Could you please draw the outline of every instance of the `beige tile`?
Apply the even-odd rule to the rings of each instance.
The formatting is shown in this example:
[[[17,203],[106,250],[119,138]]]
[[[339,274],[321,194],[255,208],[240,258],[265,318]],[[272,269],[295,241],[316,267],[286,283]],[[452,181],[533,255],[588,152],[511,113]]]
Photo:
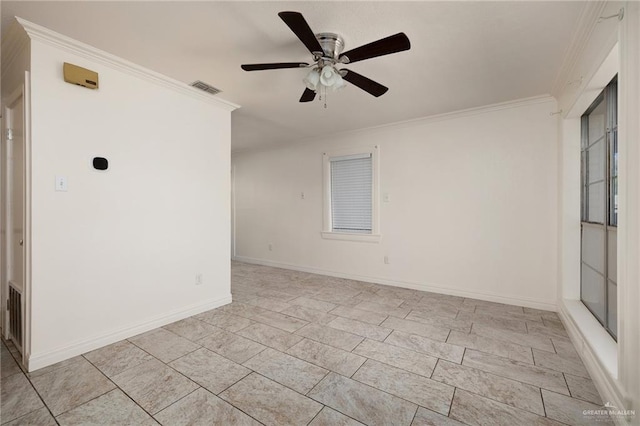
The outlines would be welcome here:
[[[441,360],[440,359],[433,373],[432,379],[494,400],[544,416],[545,414],[539,388],[534,386],[472,368]]]
[[[472,325],[472,321],[447,318],[444,318],[436,314],[417,310],[412,310],[406,317],[405,319],[426,324],[437,327],[456,330],[464,332],[469,332]]]
[[[337,305],[332,303],[314,299],[306,297],[298,297],[298,298],[291,300],[289,304],[301,306],[321,311],[326,313],[334,309]]]
[[[381,326],[392,329],[426,337],[443,342],[447,340],[450,330],[447,328],[438,327],[423,323],[394,317],[388,317],[381,325]]]
[[[474,306],[477,308],[481,307],[492,310],[496,312],[510,313],[514,313],[518,314],[520,313],[524,313],[523,307],[518,306],[486,301],[475,299],[464,298],[463,305]]]
[[[1,423],[5,426],[57,426],[58,424],[45,406],[41,408],[7,423]]]
[[[380,327],[379,326],[347,318],[339,317],[327,325],[330,327],[374,340],[383,341],[392,331],[392,329]]]
[[[568,339],[568,335],[565,330],[553,327],[548,327],[540,323],[534,322],[527,322],[527,327],[529,334],[548,337],[552,338],[555,337],[559,337],[564,339]]]
[[[363,301],[352,307],[358,309],[363,310],[400,318],[405,318],[410,311],[410,308],[395,307],[369,301]]]
[[[85,354],[84,357],[100,370],[108,377],[112,377],[132,367],[154,358],[144,351],[128,341],[124,340],[104,347]]]
[[[301,328],[309,322],[300,319],[285,315],[281,313],[266,310],[263,312],[252,314],[250,315],[252,320],[278,328],[291,333]]]
[[[147,412],[154,414],[197,389],[198,385],[164,364],[154,359],[129,369],[113,377],[114,382]]]
[[[359,422],[336,411],[330,408],[325,406],[309,425],[310,426],[362,426],[362,423]]]
[[[334,320],[337,316],[329,313],[325,313],[317,310],[300,306],[294,305],[282,311],[283,314],[307,321],[307,322],[316,323],[320,324],[325,325]]]
[[[291,355],[319,366],[346,376],[350,376],[354,374],[360,366],[364,363],[366,359],[356,354],[306,339],[305,339],[285,352]]]
[[[535,348],[553,353],[555,352],[551,339],[545,336],[539,336],[522,333],[511,332],[497,329],[480,324],[474,324],[471,333],[501,341],[504,341],[513,343],[527,347]]]
[[[550,418],[566,424],[573,425],[614,424],[611,418],[606,415],[584,413],[585,410],[607,411],[600,405],[592,404],[592,403],[551,392],[543,389],[542,394],[547,415]]]
[[[66,367],[58,369],[32,379],[33,385],[51,411],[54,416],[74,408],[115,388],[114,384],[97,369],[86,360],[82,359],[82,361],[76,362]]]
[[[464,347],[441,342],[425,337],[394,330],[385,341],[386,343],[412,350],[417,352],[421,352],[436,357],[458,363],[462,362],[463,355],[465,350]]]
[[[295,332],[297,334],[318,342],[326,344],[348,351],[352,351],[359,343],[363,341],[363,338],[354,334],[342,331],[329,327],[316,324],[309,324]]]
[[[219,396],[259,421],[267,425],[295,425],[308,424],[321,409],[322,405],[254,372],[219,395]]]
[[[539,387],[559,392],[568,395],[569,393],[562,373],[553,370],[547,369],[492,355],[472,350],[466,350],[464,358],[463,365],[478,369]]]
[[[20,373],[11,375],[0,380],[0,411],[2,414],[2,423],[7,422],[18,418],[28,414],[44,406],[42,402],[24,374]]]
[[[422,292],[418,290],[411,289],[400,287],[383,286],[385,287],[379,289],[376,293],[378,296],[386,298],[392,298],[406,300],[413,300],[422,298]]]
[[[194,341],[201,339],[213,333],[217,329],[209,324],[193,317],[190,317],[183,320],[164,326],[163,328],[172,332],[189,340]]]
[[[554,348],[556,353],[563,358],[578,361],[582,361],[575,347],[569,339],[560,338],[556,337],[551,339]]]
[[[546,317],[542,317],[542,321],[545,326],[548,327],[555,328],[559,330],[565,330],[565,328],[562,322],[559,318]]]
[[[343,317],[348,318],[375,325],[380,325],[388,316],[385,314],[358,309],[347,306],[338,306],[329,313]]]
[[[566,358],[556,354],[552,354],[547,352],[534,349],[533,352],[535,365],[546,368],[562,372],[589,379],[590,376],[580,359]]]
[[[388,297],[383,297],[373,293],[363,292],[355,297],[355,298],[367,303],[371,303],[375,305],[383,306],[389,308],[398,308],[405,300],[400,298]]]
[[[279,312],[291,306],[291,305],[285,302],[275,299],[268,297],[262,297],[258,296],[246,300],[244,303],[260,307],[269,310]]]
[[[541,323],[544,321],[541,315],[537,313],[522,312],[510,312],[485,306],[478,306],[475,311],[474,310],[475,315],[483,315],[489,317],[497,317],[507,319],[512,319],[524,321],[533,321]]]
[[[171,332],[162,328],[158,328],[129,339],[128,340],[139,347],[165,363],[172,361],[199,348],[200,345],[190,341]]]
[[[170,363],[170,366],[201,386],[213,393],[218,394],[250,373],[250,370],[207,349],[201,348]]]
[[[74,365],[78,363],[83,363],[87,361],[81,356],[77,356],[57,363],[34,371],[27,373],[28,378],[34,378],[43,375],[47,374],[56,370],[68,367]]]
[[[351,305],[355,304],[360,303],[360,300],[355,297],[361,292],[357,289],[332,288],[330,289],[324,289],[312,295],[313,299],[333,303],[339,305],[345,305],[343,304]]]
[[[217,330],[215,333],[199,341],[200,344],[208,349],[233,361],[240,364],[246,361],[263,350],[265,346],[253,341],[229,332],[222,330]]]
[[[473,310],[476,306],[470,306],[468,307],[464,305],[465,298],[457,296],[439,293],[430,292],[426,291],[421,291],[420,293],[422,296],[419,302],[422,303],[436,302],[437,303],[444,303],[455,306],[459,307],[461,309]]]
[[[231,332],[236,332],[252,324],[253,322],[246,318],[216,310],[212,310],[200,314],[195,317],[205,322]]]
[[[257,323],[240,330],[237,334],[262,344],[281,351],[285,351],[302,340],[304,338],[267,325],[259,323]]]
[[[282,301],[287,302],[296,298],[298,296],[291,294],[284,292],[286,291],[281,291],[269,289],[270,290],[265,290],[257,292],[257,296],[266,297]]]
[[[455,393],[449,416],[454,419],[473,426],[477,425],[506,426],[561,426],[560,424],[549,419],[537,415],[524,410],[518,409],[484,397],[470,393],[458,388]]]
[[[459,311],[459,306],[456,306],[436,300],[430,300],[426,302],[414,301],[408,301],[402,304],[401,307],[406,307],[418,312],[421,312],[427,315],[436,315],[443,318],[455,319]]]
[[[469,321],[475,324],[483,324],[497,329],[510,331],[512,332],[527,333],[527,325],[525,321],[519,320],[515,320],[500,316],[490,316],[492,315],[474,313],[461,311],[456,318],[456,319],[464,321]]]
[[[503,357],[530,364],[533,364],[533,358],[531,348],[523,346],[513,343],[475,334],[469,334],[456,331],[451,331],[446,343],[453,344]]]
[[[233,302],[233,303],[225,305],[214,310],[214,311],[243,317],[248,319],[256,315],[262,314],[270,311],[255,306],[237,302]]]
[[[310,397],[363,423],[373,425],[410,425],[416,411],[416,405],[361,383],[335,373],[331,373],[309,393]]]
[[[432,411],[424,408],[423,407],[419,407],[412,423],[412,426],[464,426],[464,424],[441,414]]]
[[[273,349],[268,348],[243,364],[247,367],[271,379],[300,393],[305,394],[313,388],[329,371],[325,369]]]
[[[435,366],[437,358],[396,346],[367,339],[356,348],[353,353],[397,367],[426,377],[430,377]]]
[[[0,343],[0,378],[4,378],[17,373],[22,373],[22,371],[17,363],[14,359],[10,352],[4,345],[4,343]]]
[[[353,379],[435,411],[447,416],[453,396],[454,387],[395,367],[372,360],[367,360],[363,366],[352,376]]]
[[[223,400],[212,394],[204,389],[200,388],[155,415],[156,419],[163,425],[199,425],[203,426],[216,425],[237,425],[248,426],[259,425],[261,424]]]
[[[141,408],[132,401],[119,389],[115,389],[57,417],[58,422],[62,425],[156,425],[158,424]]]
[[[564,374],[570,392],[572,397],[584,400],[599,405],[603,404],[601,397],[591,379],[575,376],[568,374]]]

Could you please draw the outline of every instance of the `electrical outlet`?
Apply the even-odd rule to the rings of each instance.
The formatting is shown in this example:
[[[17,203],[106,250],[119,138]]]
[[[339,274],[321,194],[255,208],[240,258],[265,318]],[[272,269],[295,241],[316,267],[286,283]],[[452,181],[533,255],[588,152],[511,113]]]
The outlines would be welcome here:
[[[197,273],[196,276],[195,281],[195,285],[202,285],[203,283],[203,277],[202,273]]]
[[[386,254],[384,257],[384,264],[388,264],[390,263],[389,260],[389,258]]]
[[[268,244],[268,249],[269,251],[273,251],[273,244],[271,243]]]

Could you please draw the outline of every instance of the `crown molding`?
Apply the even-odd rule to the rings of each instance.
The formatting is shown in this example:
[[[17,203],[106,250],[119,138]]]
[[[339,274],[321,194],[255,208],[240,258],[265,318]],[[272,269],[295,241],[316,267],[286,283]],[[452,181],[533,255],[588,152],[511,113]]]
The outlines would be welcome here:
[[[186,84],[106,52],[23,19],[16,16],[15,18],[31,40],[36,40],[100,63],[111,68],[137,77],[207,103],[219,106],[229,111],[233,111],[241,106],[205,93]]]
[[[261,147],[251,147],[235,150],[232,148],[231,154],[235,155],[247,152],[269,151],[270,150],[311,144],[325,140],[390,128],[395,128],[399,129],[419,125],[424,125],[437,122],[478,115],[510,109],[518,108],[543,103],[556,102],[556,99],[550,95],[546,94],[538,96],[520,99],[476,107],[434,115],[357,129],[343,131],[300,139]]]
[[[558,98],[568,83],[571,75],[575,68],[580,57],[587,47],[592,34],[595,30],[598,23],[598,19],[603,13],[608,1],[599,1],[594,1],[586,2],[572,36],[570,44],[565,52],[563,62],[559,70],[553,85],[551,93]]]
[[[16,57],[28,46],[29,38],[26,32],[17,20],[14,20],[3,35],[0,48],[1,50],[1,74],[4,75],[7,69],[9,69]]]

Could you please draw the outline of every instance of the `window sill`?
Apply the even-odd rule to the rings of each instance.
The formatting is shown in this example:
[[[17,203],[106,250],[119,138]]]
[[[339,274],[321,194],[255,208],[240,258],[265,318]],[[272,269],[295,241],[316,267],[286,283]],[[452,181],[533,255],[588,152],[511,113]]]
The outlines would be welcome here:
[[[581,339],[590,349],[593,355],[612,379],[617,379],[618,371],[617,343],[595,318],[591,312],[578,300],[563,299],[564,310],[577,330]]]
[[[323,239],[328,239],[350,241],[365,242],[374,243],[378,243],[381,237],[381,234],[365,234],[345,233],[329,232],[325,231],[320,233]]]

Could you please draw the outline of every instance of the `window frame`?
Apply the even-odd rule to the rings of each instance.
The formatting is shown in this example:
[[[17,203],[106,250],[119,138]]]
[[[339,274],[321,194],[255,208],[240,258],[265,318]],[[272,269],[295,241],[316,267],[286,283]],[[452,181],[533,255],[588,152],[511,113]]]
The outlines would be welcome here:
[[[377,146],[370,146],[347,148],[323,153],[323,229],[321,233],[322,238],[327,239],[378,243],[381,237],[379,223],[379,147]],[[332,209],[331,201],[332,197],[331,174],[331,158],[355,155],[366,155],[371,154],[372,168],[372,230],[370,234],[339,232],[333,231],[332,220]]]

